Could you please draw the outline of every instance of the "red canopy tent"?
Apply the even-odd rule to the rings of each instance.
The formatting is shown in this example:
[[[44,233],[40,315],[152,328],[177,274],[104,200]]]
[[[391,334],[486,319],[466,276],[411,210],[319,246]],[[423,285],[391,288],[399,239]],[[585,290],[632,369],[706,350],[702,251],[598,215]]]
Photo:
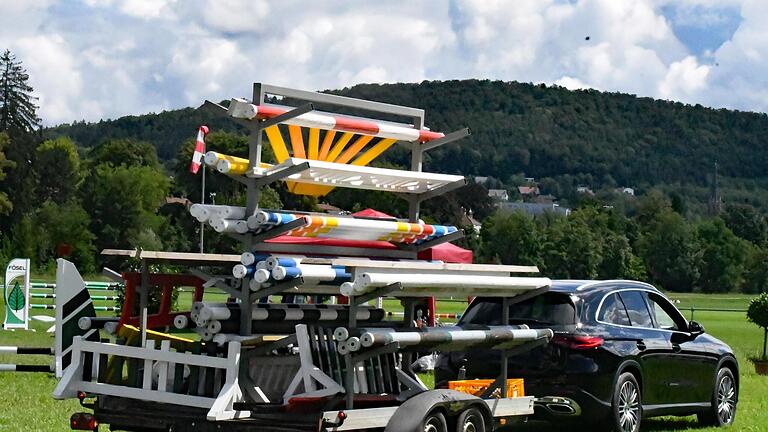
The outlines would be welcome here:
[[[376,249],[397,249],[397,246],[389,242],[383,241],[364,241],[339,239],[281,236],[280,236],[266,241],[270,243],[303,244],[356,247]],[[473,259],[473,254],[471,250],[465,249],[450,243],[443,243],[433,247],[422,251],[418,253],[418,259],[425,260],[438,260],[450,263],[472,263]],[[392,219],[396,219],[394,217],[385,213],[369,208],[356,212],[352,216],[369,218]],[[436,306],[434,297],[429,297],[429,326],[435,326],[434,318]]]

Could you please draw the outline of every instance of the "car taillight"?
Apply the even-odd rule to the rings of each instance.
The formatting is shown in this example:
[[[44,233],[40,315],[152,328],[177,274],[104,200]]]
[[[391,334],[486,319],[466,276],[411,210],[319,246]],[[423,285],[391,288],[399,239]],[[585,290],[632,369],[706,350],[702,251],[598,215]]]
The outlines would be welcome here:
[[[587,350],[596,348],[600,346],[604,343],[604,339],[598,336],[580,335],[555,335],[552,340],[553,343],[575,350]]]
[[[76,413],[71,416],[70,421],[70,425],[72,430],[80,430],[93,431],[97,430],[98,423],[93,415],[88,413]]]

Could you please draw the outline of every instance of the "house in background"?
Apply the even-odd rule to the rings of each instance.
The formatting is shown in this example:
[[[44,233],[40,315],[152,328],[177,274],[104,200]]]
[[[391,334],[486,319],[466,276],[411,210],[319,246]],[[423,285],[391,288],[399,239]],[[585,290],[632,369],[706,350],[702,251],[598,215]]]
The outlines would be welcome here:
[[[540,192],[537,185],[529,185],[527,186],[518,186],[517,188],[518,192],[524,200],[531,200],[538,196]]]
[[[624,194],[632,196],[635,196],[635,191],[633,188],[629,187],[620,187],[615,189],[615,192]]]
[[[464,211],[461,220],[461,226],[472,226],[474,231],[478,234],[480,233],[482,224],[473,217],[473,212],[470,208],[468,211]]]
[[[587,186],[578,186],[576,189],[577,193],[590,195],[591,196],[595,195],[595,193]]]
[[[500,202],[504,202],[509,201],[509,194],[507,190],[503,189],[489,189],[488,192],[488,196],[494,200],[495,201]]]

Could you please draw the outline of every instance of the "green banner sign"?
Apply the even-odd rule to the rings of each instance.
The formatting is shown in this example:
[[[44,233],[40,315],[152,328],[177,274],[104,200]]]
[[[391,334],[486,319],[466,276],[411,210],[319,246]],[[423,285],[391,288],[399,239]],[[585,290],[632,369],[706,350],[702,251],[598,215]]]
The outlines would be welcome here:
[[[28,329],[28,310],[30,283],[29,270],[30,272],[30,259],[18,259],[11,260],[7,267],[5,275],[4,295],[5,303],[5,318],[3,324],[4,329],[13,329],[15,328]]]

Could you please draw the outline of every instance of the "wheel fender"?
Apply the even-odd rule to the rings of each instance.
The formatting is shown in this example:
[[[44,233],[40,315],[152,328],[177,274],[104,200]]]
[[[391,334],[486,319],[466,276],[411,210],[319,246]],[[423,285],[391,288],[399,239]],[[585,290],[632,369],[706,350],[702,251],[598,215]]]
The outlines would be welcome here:
[[[719,370],[724,367],[725,363],[732,363],[735,367],[735,371],[734,376],[736,387],[736,400],[738,401],[739,397],[740,383],[740,376],[739,365],[737,360],[733,355],[728,354],[721,357],[718,362],[715,371],[715,375],[714,380],[716,381]],[[718,384],[715,381],[713,384],[714,385]]]
[[[635,378],[638,380],[642,392],[644,392],[644,388],[645,382],[643,374],[643,369],[639,362],[632,360],[625,360],[617,369],[617,371],[613,379],[614,388],[620,376],[629,369],[633,368],[637,370],[640,376]]]
[[[479,397],[453,390],[443,389],[436,389],[424,392],[410,398],[397,409],[385,428],[385,432],[418,432],[422,421],[430,412],[436,409],[441,409],[447,417],[455,416],[468,407],[476,407],[484,414],[487,430],[492,430],[492,416],[490,410],[484,401]]]

